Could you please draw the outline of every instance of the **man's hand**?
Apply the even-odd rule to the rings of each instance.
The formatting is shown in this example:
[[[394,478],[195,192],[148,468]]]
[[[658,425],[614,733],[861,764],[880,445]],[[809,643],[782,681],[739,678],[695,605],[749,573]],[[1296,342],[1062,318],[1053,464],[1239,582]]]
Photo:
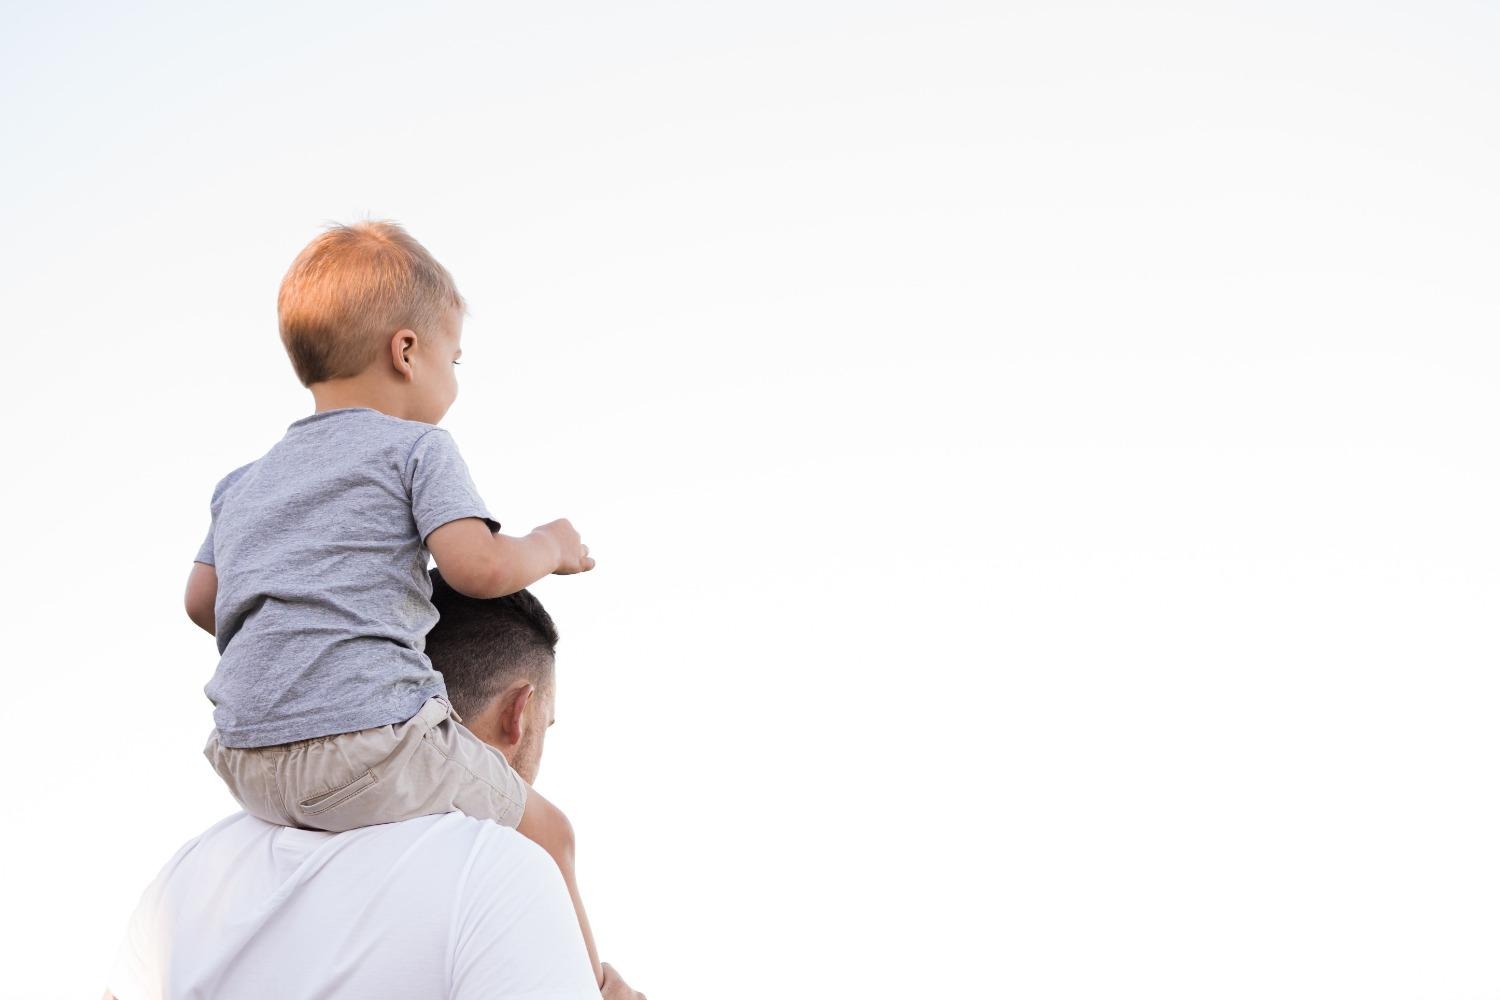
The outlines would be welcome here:
[[[553,572],[559,575],[569,575],[591,570],[595,565],[595,560],[588,555],[588,547],[581,542],[580,536],[568,519],[563,518],[535,528],[533,533],[546,535],[556,544],[558,553],[557,567]]]
[[[645,995],[634,990],[623,980],[612,966],[607,963],[603,963],[604,980],[601,989],[603,1000],[646,1000]]]

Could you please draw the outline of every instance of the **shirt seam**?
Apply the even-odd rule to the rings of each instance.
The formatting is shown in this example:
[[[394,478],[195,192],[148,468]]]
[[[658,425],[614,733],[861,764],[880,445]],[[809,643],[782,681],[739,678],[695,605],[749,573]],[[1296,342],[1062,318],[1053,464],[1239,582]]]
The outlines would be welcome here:
[[[402,475],[409,503],[413,501],[412,493],[414,481],[412,477],[411,461],[416,449],[426,437],[435,432],[442,432],[442,428],[434,426],[418,436],[411,446],[402,467]]]

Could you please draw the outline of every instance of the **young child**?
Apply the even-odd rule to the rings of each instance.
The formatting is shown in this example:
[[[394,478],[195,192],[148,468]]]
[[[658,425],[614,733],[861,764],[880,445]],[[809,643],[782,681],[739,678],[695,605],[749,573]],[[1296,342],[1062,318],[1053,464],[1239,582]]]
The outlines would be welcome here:
[[[207,689],[216,722],[204,753],[247,811],[267,822],[336,832],[454,810],[516,828],[555,857],[573,898],[597,981],[603,977],[574,879],[572,829],[562,812],[528,787],[501,755],[464,728],[446,701],[443,680],[423,653],[425,635],[437,619],[427,567],[429,551],[452,588],[475,599],[509,595],[547,575],[589,571],[595,563],[568,520],[552,521],[519,538],[500,534],[451,437],[436,426],[456,398],[464,302],[447,271],[410,235],[393,223],[370,222],[332,228],[312,241],[295,260],[279,288],[278,312],[282,340],[300,381],[312,391],[316,412],[296,422],[265,456],[225,476],[212,493],[212,523],[189,577],[185,602],[191,619],[216,637],[221,659]]]

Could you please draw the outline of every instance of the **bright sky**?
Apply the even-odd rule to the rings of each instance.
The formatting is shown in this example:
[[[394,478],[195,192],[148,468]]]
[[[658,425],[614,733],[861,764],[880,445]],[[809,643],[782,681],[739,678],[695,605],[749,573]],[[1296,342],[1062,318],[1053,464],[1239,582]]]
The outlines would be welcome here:
[[[11,865],[0,914],[0,998],[97,996],[134,898],[179,844],[234,808],[202,758],[214,649],[179,606],[213,484],[310,410],[275,337],[275,287],[294,254],[328,219],[397,218],[451,268],[471,305],[453,431],[489,504],[512,530],[568,515],[601,560],[597,572],[536,587],[562,629],[558,717],[539,784],[579,829],[581,881],[603,957],[655,1000],[673,997],[1457,997],[1495,994],[1500,885],[1497,394],[1500,249],[1500,12],[1465,2],[1010,3],[773,1],[749,4],[37,4],[9,9],[0,49],[0,190],[7,192],[0,287],[8,311],[5,626],[5,846]]]

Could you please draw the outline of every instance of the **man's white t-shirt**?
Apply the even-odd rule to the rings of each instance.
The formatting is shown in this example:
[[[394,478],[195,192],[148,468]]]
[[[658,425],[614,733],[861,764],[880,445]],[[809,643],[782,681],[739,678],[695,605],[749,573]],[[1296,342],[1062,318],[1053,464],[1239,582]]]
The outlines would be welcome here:
[[[242,813],[227,818],[180,849],[144,893],[133,915],[108,988],[120,1000],[296,1000],[317,998],[485,1000],[599,1000],[574,909],[558,868],[542,849],[512,830],[454,812],[335,834],[276,827]]]

